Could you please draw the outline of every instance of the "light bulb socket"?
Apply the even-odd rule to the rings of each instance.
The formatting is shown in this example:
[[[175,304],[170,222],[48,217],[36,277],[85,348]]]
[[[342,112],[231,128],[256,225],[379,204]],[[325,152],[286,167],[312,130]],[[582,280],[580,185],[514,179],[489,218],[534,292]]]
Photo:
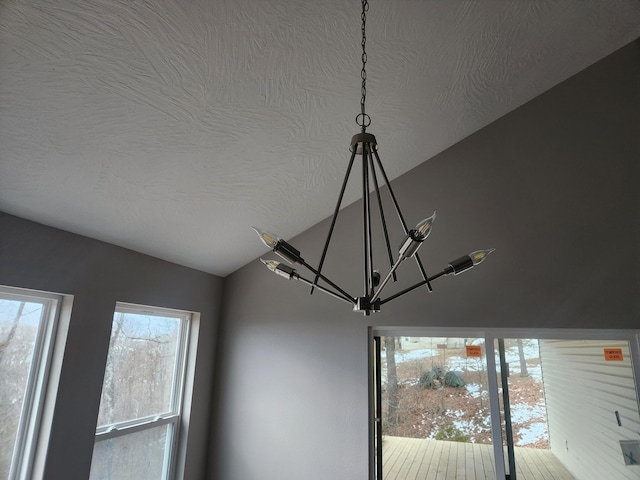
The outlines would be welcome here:
[[[399,256],[403,258],[408,258],[414,255],[424,240],[425,236],[424,238],[417,230],[413,229],[408,232],[399,249]]]
[[[300,252],[284,240],[278,240],[277,244],[273,249],[274,252],[284,259],[291,263],[302,263],[305,261],[301,256]]]
[[[447,273],[453,273],[455,276],[469,269],[474,266],[472,258],[468,255],[465,255],[449,263],[448,268],[444,271],[451,270]]]
[[[284,264],[280,263],[273,271],[278,275],[283,277],[289,280],[295,276],[296,270]]]

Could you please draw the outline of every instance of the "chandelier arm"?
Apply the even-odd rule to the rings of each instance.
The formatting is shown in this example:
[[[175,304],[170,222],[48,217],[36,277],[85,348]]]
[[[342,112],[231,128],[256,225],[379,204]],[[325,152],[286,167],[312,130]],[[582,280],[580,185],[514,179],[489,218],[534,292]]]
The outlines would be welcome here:
[[[379,297],[382,291],[386,286],[398,267],[406,258],[406,257],[399,256],[399,257],[393,265],[388,273],[384,279],[380,284],[377,290],[370,300],[373,304]]]
[[[404,234],[408,234],[409,230],[403,216],[398,203],[392,187],[388,177],[385,171],[377,151],[374,151],[375,158],[388,188],[389,192],[397,214],[404,230]],[[429,292],[433,291],[432,290],[431,284],[421,260],[416,253],[415,258],[424,281],[426,281],[422,284],[426,284]]]
[[[337,285],[332,281],[321,273],[320,273],[310,265],[303,260],[301,264],[315,275],[317,275],[319,279],[322,279],[339,292],[352,303],[354,303],[355,299],[352,295],[347,292]],[[319,283],[312,284],[312,282],[309,282],[309,285],[315,287],[320,287]]]
[[[427,287],[428,292],[432,292],[434,290],[433,289],[430,283],[430,279],[427,277],[426,272],[421,259],[418,254],[417,251],[414,255],[415,260],[422,275],[424,280],[424,283]]]
[[[383,176],[383,178],[389,190],[392,201],[397,215],[403,228],[405,236],[409,231],[403,215],[401,211],[395,195],[391,186],[391,184],[382,164],[380,157],[377,151],[373,151],[379,168]]]
[[[368,296],[372,294],[373,288],[373,259],[372,242],[371,217],[369,175],[369,166],[370,144],[365,142],[362,145],[362,153],[363,207],[363,233],[364,255],[364,296]]]
[[[384,304],[409,292],[426,284],[429,285],[431,281],[436,279],[451,272],[451,271],[444,270],[424,280],[419,282],[414,285],[394,294],[388,298],[380,300],[380,305]]]
[[[380,215],[381,223],[384,235],[390,267],[393,267],[394,262],[388,232],[382,201],[377,175],[375,169],[375,165],[372,157],[370,157],[370,168],[373,178],[378,205]],[[393,272],[393,279],[395,283],[397,280],[397,276],[394,270]]]
[[[331,225],[325,242],[319,265],[315,273],[315,277],[311,287],[310,294],[313,294],[314,288],[316,286],[322,270],[323,265],[338,215],[343,198],[357,151],[355,147],[352,153],[337,202],[332,219]]]
[[[318,284],[313,285],[311,281],[303,277],[296,273],[296,279],[310,286],[312,286],[320,291],[340,300],[344,301],[354,306],[355,304],[354,300],[349,297],[351,296],[344,296],[336,292],[334,292]]]

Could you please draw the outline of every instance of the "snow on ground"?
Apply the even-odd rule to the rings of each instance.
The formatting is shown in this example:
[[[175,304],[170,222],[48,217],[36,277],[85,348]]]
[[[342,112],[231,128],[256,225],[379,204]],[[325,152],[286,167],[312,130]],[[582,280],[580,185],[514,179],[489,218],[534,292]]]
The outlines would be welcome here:
[[[548,440],[548,432],[547,423],[543,421],[544,422],[534,422],[526,427],[521,427],[518,433],[520,438],[516,441],[514,443],[515,446],[523,446],[537,443],[540,439]]]
[[[518,433],[519,439],[516,439],[515,446],[521,446],[535,443],[541,439],[548,440],[548,428],[546,420],[546,410],[544,400],[540,400],[536,405],[532,406],[524,404],[511,404],[511,418],[513,425],[527,424],[519,428]],[[530,420],[538,420],[533,422]]]
[[[482,385],[475,383],[469,383],[465,385],[465,387],[468,393],[471,398],[478,398],[482,397],[484,398],[488,397],[488,392],[484,389],[483,389]]]
[[[536,381],[542,381],[542,370],[539,361],[539,349],[537,341],[524,340],[523,345],[523,350],[525,358],[528,362],[527,369],[529,376],[533,377]],[[481,372],[486,370],[485,358],[472,358],[460,356],[451,356],[446,358],[446,363],[445,370],[464,370],[477,372]],[[436,349],[428,348],[418,348],[416,349],[411,349],[396,351],[395,356],[396,363],[399,364],[431,357],[438,356],[440,352]],[[505,351],[505,358],[509,366],[510,374],[520,374],[520,360],[517,346],[513,346]],[[471,344],[483,343],[483,339],[477,339]],[[381,358],[386,359],[386,353],[383,349],[381,353]],[[499,370],[499,359],[496,354],[496,363]],[[535,365],[530,361],[536,361]]]
[[[511,404],[511,418],[513,423],[523,423],[533,418],[538,418],[542,419],[546,417],[546,410],[544,404],[540,402],[533,406],[528,405],[524,404]]]
[[[480,371],[486,371],[486,367],[484,362],[484,358],[472,358],[456,356],[452,356],[447,358],[447,370],[464,370],[477,372]]]
[[[505,357],[506,361],[509,365],[510,373],[515,373],[519,374],[521,372],[519,355],[517,346],[505,350]],[[539,347],[537,341],[523,341],[523,351],[526,360],[539,360]],[[541,365],[539,364],[533,366],[527,365],[527,370],[530,375],[538,381],[542,381],[542,374]],[[499,359],[495,358],[499,366]]]
[[[518,430],[515,444],[521,446],[533,444],[540,440],[548,440],[548,429],[546,421],[546,411],[543,399],[538,404],[534,405],[512,403],[511,408],[512,422],[514,426],[522,425]],[[455,356],[446,356],[445,371],[452,370],[472,372],[486,372],[485,358],[471,358],[457,355]],[[523,347],[524,356],[527,361],[528,375],[538,382],[542,382],[542,371],[539,359],[539,351],[538,342],[534,340],[523,340]],[[443,352],[433,348],[420,348],[425,345],[414,345],[419,348],[413,349],[407,344],[408,349],[396,351],[396,363],[400,364],[440,355]],[[474,430],[479,427],[471,421],[463,419],[464,411],[448,411],[456,428],[473,436]],[[520,374],[520,358],[517,346],[512,346],[505,351],[505,358],[508,364],[511,375]],[[488,395],[479,383],[467,383],[466,389],[470,397],[477,398]],[[469,342],[474,345],[484,345],[484,339],[476,339]],[[488,429],[490,423],[490,418],[486,417],[484,421]],[[498,355],[496,353],[496,362],[498,369],[500,364]],[[381,353],[382,358],[387,358],[384,349]],[[431,435],[435,435],[435,430]]]
[[[419,360],[423,358],[432,357],[438,355],[437,350],[433,349],[417,349],[415,350],[396,351],[395,355],[395,359],[396,363],[402,363],[415,360]],[[386,352],[382,350],[381,355],[382,358],[386,359]]]

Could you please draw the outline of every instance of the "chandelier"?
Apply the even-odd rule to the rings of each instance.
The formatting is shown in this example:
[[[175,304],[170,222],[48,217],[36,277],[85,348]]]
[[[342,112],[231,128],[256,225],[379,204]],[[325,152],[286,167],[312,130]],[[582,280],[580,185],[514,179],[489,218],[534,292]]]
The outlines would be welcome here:
[[[437,213],[421,221],[412,229],[408,228],[378,153],[378,146],[375,136],[365,130],[371,125],[371,117],[365,112],[367,74],[366,69],[367,57],[366,48],[366,18],[369,7],[368,0],[362,0],[361,26],[362,38],[362,55],[360,112],[355,118],[362,131],[351,138],[351,155],[319,263],[316,269],[308,264],[297,249],[287,242],[270,233],[264,232],[252,227],[265,245],[290,264],[300,264],[313,274],[313,280],[302,277],[293,267],[275,260],[260,259],[269,270],[284,278],[298,280],[310,286],[310,295],[316,289],[335,298],[351,304],[354,311],[369,315],[380,310],[382,305],[426,284],[428,292],[432,291],[431,282],[442,276],[452,274],[457,275],[481,263],[494,249],[478,250],[450,262],[444,269],[432,276],[428,276],[417,251],[431,232]],[[363,207],[362,211],[363,225],[364,292],[362,296],[354,296],[321,273],[348,182],[356,157],[361,157]],[[384,180],[395,211],[405,235],[395,259],[392,252],[387,227],[379,181],[380,176]],[[376,203],[390,267],[384,279],[374,267],[372,236],[372,203]],[[396,272],[401,263],[413,257],[423,279],[419,282],[385,298],[380,296],[390,280],[397,281]]]

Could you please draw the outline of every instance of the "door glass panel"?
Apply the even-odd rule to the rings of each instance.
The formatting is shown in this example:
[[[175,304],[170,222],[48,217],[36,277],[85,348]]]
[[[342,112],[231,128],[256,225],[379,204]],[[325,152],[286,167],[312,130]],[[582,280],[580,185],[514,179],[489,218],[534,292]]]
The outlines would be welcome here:
[[[552,479],[556,477],[550,472],[558,469],[560,480],[574,479],[549,451],[548,425],[538,341],[534,339],[497,339],[496,344],[496,364],[500,379],[500,411],[503,428],[505,470],[511,479]],[[549,468],[539,468],[546,464]]]
[[[382,337],[381,346],[382,410],[382,478],[386,480],[410,478],[495,478],[486,365],[485,358],[484,339],[432,337]]]
[[[505,339],[505,356],[509,366],[501,373],[507,373],[515,463],[516,480],[543,479],[569,480],[587,478],[614,478],[622,480],[640,478],[640,417],[628,341],[528,339]]]

